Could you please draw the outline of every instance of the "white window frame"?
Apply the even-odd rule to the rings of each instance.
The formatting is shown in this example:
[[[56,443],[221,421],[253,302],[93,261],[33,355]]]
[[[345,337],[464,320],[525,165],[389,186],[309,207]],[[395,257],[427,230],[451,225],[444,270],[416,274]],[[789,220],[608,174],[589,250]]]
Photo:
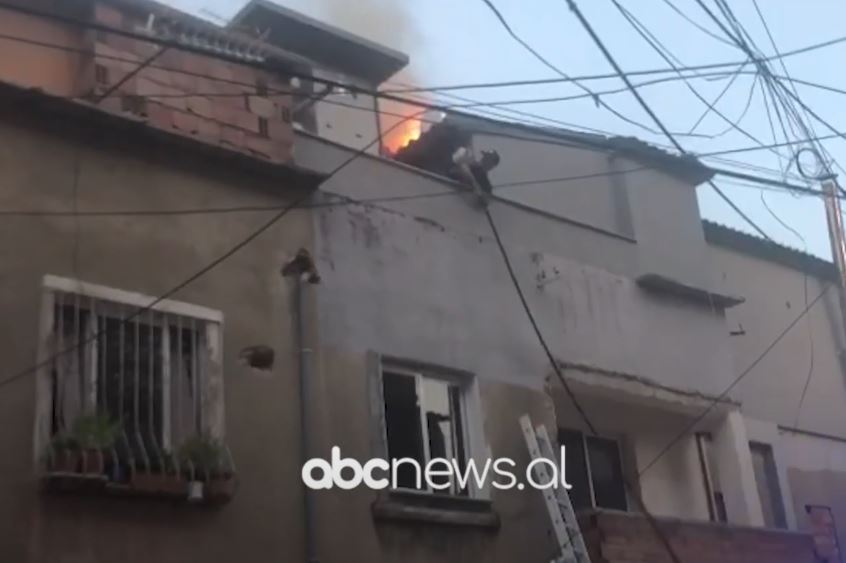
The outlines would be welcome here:
[[[480,469],[485,461],[485,456],[489,453],[484,438],[480,397],[477,378],[471,373],[432,365],[427,363],[380,356],[377,375],[380,400],[378,416],[380,420],[381,432],[381,447],[384,458],[388,460],[387,426],[385,416],[386,405],[383,393],[385,372],[414,377],[416,394],[421,407],[423,403],[423,390],[421,384],[423,378],[454,384],[460,389],[459,403],[462,428],[461,428],[466,464],[472,460]],[[470,475],[466,496],[459,495],[450,490],[438,491],[398,487],[390,490],[397,492],[458,499],[463,498],[490,500],[490,486],[487,482],[481,489]],[[428,430],[424,409],[420,407],[421,429],[426,464],[431,458]],[[425,472],[425,463],[420,469]]]
[[[204,361],[203,380],[200,395],[201,431],[211,436],[222,439],[224,434],[223,357],[223,331],[224,317],[222,312],[198,305],[167,299],[156,302],[156,297],[49,274],[43,277],[36,366],[36,403],[34,427],[34,458],[38,467],[44,451],[51,439],[51,418],[54,400],[51,381],[52,358],[54,345],[52,341],[55,319],[56,293],[62,293],[114,303],[124,306],[129,310],[143,308],[155,312],[190,318],[204,325],[205,355],[199,361]],[[163,446],[170,449],[170,402],[168,349],[167,345],[162,377]],[[88,393],[96,396],[97,384],[95,370],[82,376],[91,378]],[[168,343],[167,331],[163,331],[163,345]],[[96,343],[92,341],[92,348],[96,348]]]

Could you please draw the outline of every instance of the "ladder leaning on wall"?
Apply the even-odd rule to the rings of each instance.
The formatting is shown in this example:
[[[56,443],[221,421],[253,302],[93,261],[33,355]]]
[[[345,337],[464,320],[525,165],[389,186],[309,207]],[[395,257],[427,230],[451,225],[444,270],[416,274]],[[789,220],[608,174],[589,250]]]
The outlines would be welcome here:
[[[591,563],[567,490],[560,486],[546,488],[541,491],[551,520],[559,553],[552,563]],[[543,458],[557,462],[557,458],[554,451],[546,428],[542,425],[534,427],[529,416],[525,415],[520,418],[520,423],[531,458],[535,460]],[[546,464],[536,462],[532,467],[536,483],[550,483],[552,479]]]

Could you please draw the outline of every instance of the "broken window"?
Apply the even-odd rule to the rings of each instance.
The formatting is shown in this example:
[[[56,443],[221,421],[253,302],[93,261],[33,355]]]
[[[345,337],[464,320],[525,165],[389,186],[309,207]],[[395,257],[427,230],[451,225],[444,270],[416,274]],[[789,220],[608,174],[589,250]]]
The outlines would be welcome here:
[[[388,458],[393,459],[409,458],[416,461],[423,470],[429,461],[436,458],[447,459],[452,464],[454,459],[460,470],[464,470],[467,458],[463,400],[464,387],[457,381],[411,370],[383,366],[382,373]],[[426,490],[426,483],[413,464],[398,464],[397,482],[398,488]],[[430,491],[441,494],[466,495],[468,490],[462,489],[447,476],[433,478],[433,485],[440,487]]]
[[[67,433],[79,418],[89,415],[103,416],[116,425],[118,434],[114,449],[120,459],[144,467],[162,467],[167,457],[187,439],[203,433],[211,398],[208,392],[210,362],[209,321],[197,317],[130,305],[115,299],[96,298],[89,294],[55,290],[52,294],[52,309],[47,354],[51,359],[48,372],[51,397],[49,408],[49,436]],[[124,293],[111,289],[115,296]]]
[[[567,481],[573,486],[569,493],[572,504],[576,510],[595,508],[603,508],[619,510],[627,510],[628,506],[624,482],[624,475],[619,443],[614,439],[592,436],[586,436],[580,431],[561,429],[559,433],[559,443],[565,447],[565,462]]]
[[[784,506],[772,448],[769,444],[750,442],[750,448],[757,487],[765,526],[772,528],[786,528],[787,526]]]

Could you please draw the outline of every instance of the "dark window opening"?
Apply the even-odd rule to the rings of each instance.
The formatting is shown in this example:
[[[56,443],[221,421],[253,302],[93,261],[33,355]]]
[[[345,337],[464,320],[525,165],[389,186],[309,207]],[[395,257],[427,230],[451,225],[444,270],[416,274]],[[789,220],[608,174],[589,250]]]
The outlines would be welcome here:
[[[268,119],[260,117],[258,120],[259,130],[259,135],[264,138],[269,138],[269,126]]]
[[[109,83],[109,73],[107,67],[99,64],[95,64],[95,82],[99,85],[105,85]]]
[[[452,465],[454,460],[460,471],[464,470],[468,454],[465,443],[465,425],[462,404],[462,390],[458,385],[437,378],[427,377],[418,373],[384,370],[383,383],[388,454],[390,459],[410,458],[416,460],[423,470],[430,460],[437,458],[446,459]],[[419,485],[416,468],[408,464],[399,464],[397,474],[397,487],[425,490],[426,484],[422,476]],[[467,495],[469,491],[460,488],[446,476],[432,476],[433,494]]]
[[[565,447],[565,464],[567,481],[573,486],[568,492],[575,510],[583,510],[595,507],[626,511],[628,507],[624,482],[623,466],[618,442],[611,439],[587,436],[578,431],[562,429],[559,432],[559,443]]]
[[[773,528],[786,528],[786,517],[772,447],[767,444],[751,442],[750,447],[758,492],[765,526]]]

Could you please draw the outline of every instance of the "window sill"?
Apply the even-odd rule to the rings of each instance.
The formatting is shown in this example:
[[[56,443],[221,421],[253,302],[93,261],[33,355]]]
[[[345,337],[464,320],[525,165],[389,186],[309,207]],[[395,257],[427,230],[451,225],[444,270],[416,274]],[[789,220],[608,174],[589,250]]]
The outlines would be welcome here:
[[[494,511],[490,501],[457,497],[449,497],[423,493],[394,492],[386,498],[380,498],[372,504],[372,512],[375,520],[382,521],[422,523],[445,526],[470,527],[497,530],[500,525],[499,515]]]

